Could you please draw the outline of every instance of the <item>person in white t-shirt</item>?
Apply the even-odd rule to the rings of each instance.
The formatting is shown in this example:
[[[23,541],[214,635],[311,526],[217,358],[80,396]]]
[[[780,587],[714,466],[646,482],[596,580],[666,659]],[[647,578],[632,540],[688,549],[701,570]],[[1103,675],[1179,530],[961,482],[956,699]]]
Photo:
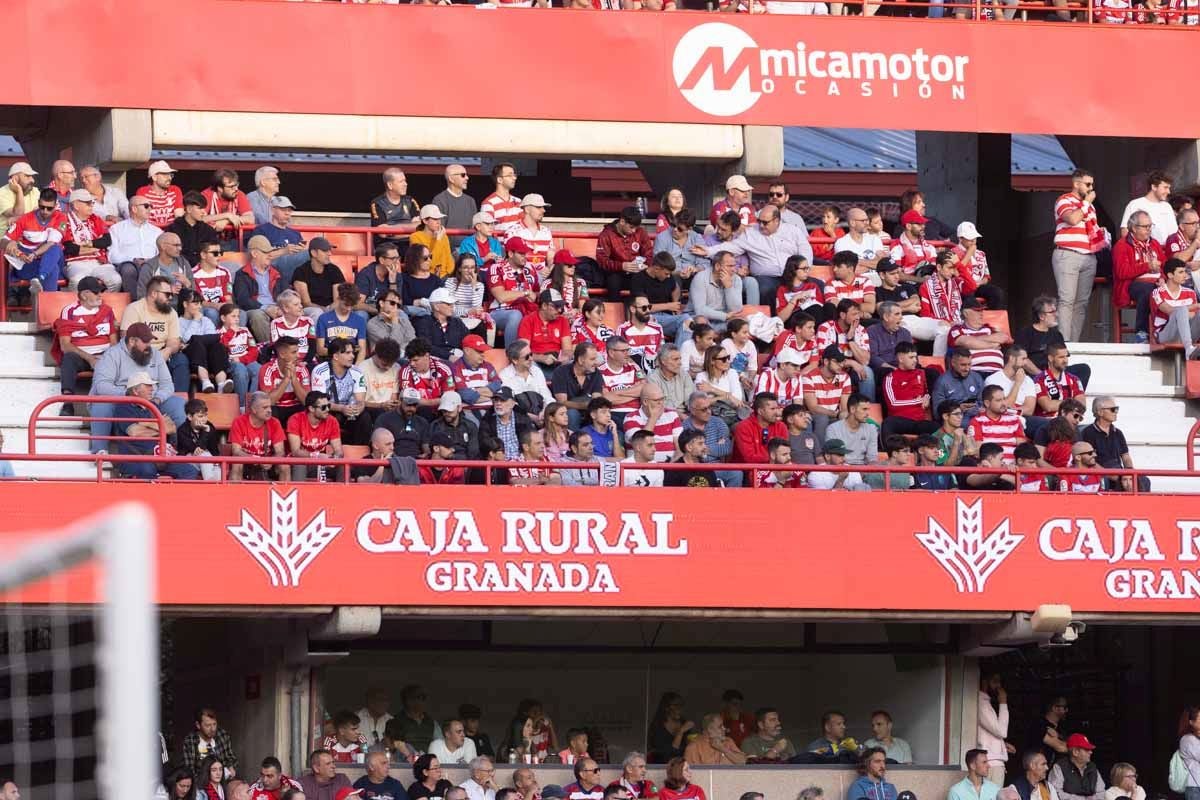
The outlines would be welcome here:
[[[478,756],[474,741],[466,737],[464,723],[457,719],[452,719],[443,723],[443,738],[433,740],[429,746],[428,753],[435,756],[441,764],[467,765]]]
[[[1152,171],[1148,177],[1148,190],[1145,196],[1131,200],[1125,208],[1120,219],[1121,224],[1120,237],[1125,237],[1128,232],[1128,221],[1135,212],[1144,211],[1150,216],[1153,225],[1151,235],[1160,245],[1165,243],[1166,239],[1178,230],[1175,211],[1167,200],[1171,192],[1172,184],[1171,178],[1161,171]]]
[[[656,454],[655,439],[653,432],[642,428],[630,435],[628,442],[630,446],[631,454],[623,460],[623,464],[637,465],[654,463]],[[622,482],[624,486],[649,487],[663,487],[663,471],[659,469],[636,469],[628,467],[622,467]]]
[[[880,259],[887,255],[888,251],[880,236],[868,230],[869,219],[864,209],[852,206],[847,213],[847,220],[849,227],[849,232],[835,241],[834,252],[847,251],[853,252],[859,257],[858,267],[874,271]]]
[[[1024,347],[1018,344],[1011,344],[1002,348],[1004,367],[1000,370],[993,372],[985,381],[985,386],[998,385],[1006,394],[1007,407],[1020,412],[1023,417],[1030,418],[1036,409],[1037,386],[1024,368],[1027,362],[1027,355]]]

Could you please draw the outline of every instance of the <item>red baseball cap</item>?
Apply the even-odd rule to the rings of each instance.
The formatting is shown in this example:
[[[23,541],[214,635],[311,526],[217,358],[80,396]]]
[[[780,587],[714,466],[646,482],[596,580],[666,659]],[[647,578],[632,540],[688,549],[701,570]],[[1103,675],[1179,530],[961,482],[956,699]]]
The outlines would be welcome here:
[[[903,213],[900,221],[902,225],[913,224],[924,224],[929,221],[917,211],[911,209]]]
[[[528,243],[523,239],[519,237],[513,237],[508,239],[505,245],[507,252],[512,253],[518,253],[527,255],[533,252]]]
[[[462,343],[462,348],[467,349],[472,349],[482,353],[486,352],[490,349],[483,338],[475,334],[471,334],[463,338]]]
[[[362,789],[354,789],[349,787],[345,787],[337,791],[335,796],[335,800],[346,800],[349,798],[361,796]]]
[[[577,265],[579,262],[575,255],[566,249],[560,249],[555,252],[554,259],[554,264],[573,265]]]
[[[1079,748],[1091,751],[1095,749],[1094,745],[1090,741],[1084,734],[1078,733],[1074,733],[1069,736],[1066,743],[1068,748]]]

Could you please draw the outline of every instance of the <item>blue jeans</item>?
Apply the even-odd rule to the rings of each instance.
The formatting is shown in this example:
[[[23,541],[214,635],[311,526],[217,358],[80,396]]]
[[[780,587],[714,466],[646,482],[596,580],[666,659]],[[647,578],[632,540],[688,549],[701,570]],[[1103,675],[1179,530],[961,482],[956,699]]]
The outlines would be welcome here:
[[[868,398],[869,402],[873,403],[877,402],[875,377],[873,371],[868,368],[865,371],[865,377],[859,378],[857,374],[853,369],[849,370],[852,382],[856,387],[857,392]]]
[[[234,383],[236,393],[239,399],[239,406],[244,409],[246,405],[246,398],[249,391],[253,389],[257,389],[259,372],[262,366],[256,361],[249,364],[243,364],[237,361],[232,361],[230,365],[230,377]]]
[[[299,253],[287,254],[278,257],[271,263],[279,273],[287,288],[291,288],[294,273],[298,267],[308,261],[309,257],[307,251]]]
[[[762,303],[767,305],[773,314],[775,311],[775,305],[777,290],[781,282],[781,278],[776,276],[752,276],[752,279],[756,283],[758,291],[758,302],[752,302],[747,299],[747,304],[753,305]],[[744,282],[751,279],[743,279]]]
[[[47,292],[58,292],[58,283],[64,267],[64,252],[61,245],[51,245],[42,255],[19,268],[13,268],[13,274],[17,280],[30,280],[36,277],[41,281],[43,290]]]
[[[681,339],[681,329],[685,327],[683,324],[685,320],[689,318],[687,314],[678,314],[659,311],[661,312],[653,312],[652,316],[657,323],[662,327],[666,338],[675,340],[676,344],[681,344],[685,339]]]
[[[715,472],[715,477],[724,483],[725,487],[730,488],[741,488],[743,484],[744,476],[743,472],[736,470],[723,470]]]
[[[198,466],[190,463],[169,464],[160,472],[152,462],[124,462],[117,465],[117,473],[122,477],[152,480],[162,475],[166,475],[178,480],[199,480],[201,476]]]
[[[190,364],[187,358],[181,350],[171,355],[167,362],[167,366],[171,373],[175,391],[180,392],[187,392],[190,387]]]
[[[1200,800],[1200,787],[1188,787],[1185,789],[1184,796],[1185,800]]]
[[[92,437],[89,448],[92,453],[110,449],[107,437],[112,435],[112,423],[107,421],[94,421],[89,424]],[[184,411],[185,399],[172,395],[157,404],[161,413],[173,421],[176,425],[180,425],[187,419]],[[115,405],[108,403],[95,403],[90,405],[90,415],[97,417],[115,417]]]
[[[430,310],[426,308],[418,306],[404,306],[404,311],[410,318],[422,316],[431,316]]]
[[[219,330],[221,326],[219,314],[217,309],[208,307],[202,307],[202,315],[213,322],[214,326]]]
[[[498,309],[490,312],[491,317],[499,330],[503,332],[505,347],[519,338],[518,331],[523,315],[517,309]]]

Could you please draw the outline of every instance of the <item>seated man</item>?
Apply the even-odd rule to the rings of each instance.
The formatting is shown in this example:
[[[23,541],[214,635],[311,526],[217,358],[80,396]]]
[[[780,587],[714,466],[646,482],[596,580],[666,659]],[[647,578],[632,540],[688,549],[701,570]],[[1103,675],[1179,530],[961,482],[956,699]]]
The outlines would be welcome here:
[[[108,262],[107,249],[113,242],[103,218],[94,213],[95,199],[87,189],[76,189],[70,193],[70,209],[67,213],[68,224],[64,236],[63,245],[65,256],[65,274],[70,284],[76,284],[81,278],[91,276],[99,278],[110,291],[119,291],[122,286],[121,274]]]
[[[826,432],[826,437],[841,441],[846,449],[845,462],[850,464],[874,466],[878,461],[878,448],[879,428],[870,421],[871,404],[868,397],[855,393],[849,398],[847,406],[848,413],[845,418],[830,424]]]
[[[89,276],[80,280],[76,286],[78,302],[64,308],[53,327],[55,340],[51,353],[60,356],[61,388],[64,395],[78,394],[78,372],[93,371],[101,355],[118,341],[118,326],[112,309],[103,302],[102,293],[104,286],[98,278]],[[72,403],[64,403],[59,415],[69,416],[76,412]]]
[[[599,461],[594,450],[593,435],[585,429],[571,433],[568,439],[569,453],[563,460],[567,463],[582,464],[593,464]],[[599,471],[592,469],[565,469],[560,472],[563,485],[582,486],[595,486],[599,484]]]
[[[572,765],[578,760],[588,757],[588,735],[586,731],[580,728],[571,728],[566,733],[567,747],[561,750],[558,755],[563,764]]]
[[[12,268],[13,280],[29,280],[32,288],[40,291],[58,291],[58,282],[64,267],[64,250],[62,244],[68,224],[65,214],[58,209],[58,195],[52,187],[41,191],[36,209],[29,211],[13,220],[0,243],[7,263],[4,268]]]
[[[351,479],[356,482],[363,483],[382,483],[389,470],[388,461],[394,453],[395,437],[389,429],[380,427],[373,430],[370,441],[370,450],[366,458],[384,462],[376,465],[357,465],[351,467]]]
[[[355,343],[357,355],[356,360],[360,362],[367,358],[367,317],[364,312],[355,310],[361,296],[358,290],[353,284],[341,283],[335,289],[336,298],[331,308],[318,317],[315,328],[317,356],[323,358],[329,355],[328,344],[335,339],[344,339]]]
[[[561,479],[558,471],[539,467],[509,467],[509,485],[561,485]],[[530,428],[520,429],[519,435],[520,456],[515,460],[523,462],[541,462],[546,460],[544,442],[542,434]]]
[[[419,398],[418,404],[422,415],[431,420],[436,416],[442,395],[455,389],[453,374],[447,363],[432,356],[428,344],[422,338],[416,338],[406,346],[405,355],[409,363],[400,370],[399,379],[401,392],[407,389],[415,390]]]
[[[311,378],[308,368],[298,356],[299,342],[291,337],[281,337],[274,344],[275,357],[261,368],[259,375],[259,389],[266,392],[273,406],[272,413],[280,420],[281,424],[286,424],[291,415],[301,410],[304,400],[311,389]]]
[[[1062,491],[1074,493],[1100,493],[1104,488],[1104,479],[1100,472],[1100,467],[1097,462],[1097,452],[1094,446],[1086,441],[1075,442],[1072,448],[1072,465],[1073,471],[1062,474]]]
[[[299,266],[293,274],[292,283],[293,287],[300,295],[305,313],[316,325],[321,315],[333,305],[336,287],[346,279],[338,266],[332,263],[332,246],[326,238],[318,236],[311,240],[308,245],[309,260]]]
[[[359,731],[360,721],[358,715],[352,711],[344,709],[335,713],[332,718],[332,723],[334,727],[334,734],[323,738],[322,747],[332,754],[336,763],[354,763],[357,755],[366,752],[367,746],[367,740]],[[298,415],[292,419],[300,419]],[[293,467],[293,472],[298,468]]]
[[[888,760],[903,764],[911,764],[913,760],[911,748],[907,741],[901,738],[893,736],[893,721],[891,715],[885,710],[876,710],[871,717],[871,724],[873,736],[864,743],[867,748],[882,748]]]
[[[778,709],[765,707],[755,711],[756,731],[741,742],[741,749],[748,757],[751,763],[786,761],[797,754],[793,744],[781,734],[782,726]]]
[[[932,491],[955,489],[957,485],[954,475],[950,473],[927,471],[921,469],[943,466],[940,462],[944,455],[941,442],[935,437],[930,435],[923,435],[916,440],[915,447],[917,455],[917,469],[914,475],[914,488]],[[962,435],[961,428],[956,427],[957,434]]]
[[[963,414],[961,423],[964,427],[980,410],[979,404],[981,400],[984,383],[984,378],[971,370],[971,352],[964,348],[955,348],[950,352],[949,369],[938,380],[934,387],[932,399],[932,404],[935,409],[940,409],[943,402],[951,401],[958,405]]]
[[[115,449],[116,453],[132,455],[176,456],[175,449],[168,440],[165,453],[159,445],[159,430],[153,412],[141,405],[132,404],[117,407],[114,416],[127,418],[134,421],[116,423],[120,435],[137,438],[145,441],[119,441]],[[143,462],[117,462],[117,472],[122,477],[151,480],[164,475],[175,479],[196,480],[200,478],[199,468],[193,463]],[[147,372],[138,372],[131,376],[126,383],[126,394],[153,403],[157,383]],[[163,417],[166,436],[173,437],[176,430],[175,423],[168,418]]]
[[[984,388],[982,396],[983,404],[983,413],[976,415],[968,426],[968,432],[975,441],[981,444],[992,442],[1002,446],[1004,460],[1008,463],[1012,462],[1015,447],[1026,439],[1022,417],[1007,407],[1006,395],[1000,386],[991,385]]]
[[[1036,415],[1040,417],[1055,417],[1058,413],[1059,407],[1064,400],[1075,399],[1086,407],[1086,400],[1084,388],[1078,377],[1068,369],[1068,365],[1070,354],[1066,345],[1051,344],[1047,348],[1047,366],[1033,379],[1038,390]]]
[[[847,800],[896,800],[898,794],[895,786],[886,781],[887,757],[883,748],[868,747],[859,755],[859,768],[860,776],[851,786],[847,793]]]
[[[281,195],[276,195],[270,198],[270,220],[259,224],[251,233],[250,239],[261,235],[269,246],[266,251],[270,264],[282,277],[285,284],[290,286],[296,269],[308,260],[307,249],[303,242],[303,235],[289,226],[294,207],[290,199]]]
[[[331,418],[340,427],[342,440],[347,444],[358,445],[367,444],[371,428],[370,416],[366,412],[366,382],[364,374],[355,364],[355,344],[348,339],[338,338],[330,342],[328,360],[320,362],[311,372],[311,388],[326,394],[331,402]]]
[[[463,320],[454,314],[454,294],[448,289],[441,287],[432,292],[428,298],[430,305],[430,314],[416,317],[413,323],[415,334],[427,343],[433,356],[447,362],[456,361],[461,358],[463,343],[470,332]]]
[[[948,343],[951,348],[963,347],[971,352],[972,362],[972,370],[982,375],[987,376],[1003,368],[1004,358],[1000,348],[1012,341],[1008,335],[984,322],[983,311],[980,301],[972,295],[962,300],[962,313],[963,321],[952,326],[948,335]]]
[[[966,487],[974,489],[1003,491],[1012,489],[1016,486],[1015,476],[1011,473],[989,473],[969,474],[965,476]],[[979,445],[978,466],[990,469],[1001,469],[1005,467],[1003,446],[994,442],[986,442]]]
[[[174,395],[170,373],[162,356],[152,345],[154,335],[146,323],[135,323],[126,330],[125,341],[109,348],[97,360],[90,394],[94,396],[125,396],[128,378],[145,371],[156,382],[153,397],[163,414],[178,426],[186,419],[183,399]],[[91,436],[90,449],[92,453],[106,453],[112,426],[110,422],[94,419],[91,423]],[[106,403],[91,403],[90,414],[93,418],[114,417],[114,405]]]
[[[443,737],[432,741],[429,748],[428,753],[435,756],[442,765],[467,765],[477,757],[475,743],[466,737],[464,723],[457,719],[449,719],[442,722]]]
[[[304,400],[305,413],[291,414],[286,426],[290,455],[301,458],[343,457],[341,434],[338,422],[331,415],[331,405],[328,394],[315,390],[307,393]],[[291,470],[292,481],[301,481],[311,478],[323,480],[327,470],[332,472],[334,482],[339,480],[342,467],[329,467],[322,465],[292,465]]]
[[[574,346],[572,361],[556,368],[551,378],[550,385],[555,401],[567,405],[569,417],[569,427],[576,431],[582,424],[583,414],[587,409],[593,397],[604,395],[605,385],[604,380],[596,367],[598,356],[596,348],[591,342],[582,342]]]
[[[626,416],[623,426],[624,437],[627,443],[635,431],[646,430],[653,434],[655,446],[655,461],[671,461],[678,451],[676,443],[682,430],[682,422],[674,410],[667,409],[663,390],[653,383],[645,382],[642,387],[640,406],[637,411]]]
[[[1177,259],[1169,259],[1163,270],[1164,283],[1154,289],[1149,300],[1154,340],[1163,344],[1179,343],[1183,345],[1186,359],[1192,359],[1196,352],[1195,342],[1200,336],[1200,305],[1195,291],[1184,284],[1190,276],[1187,264]]]
[[[827,428],[834,422],[845,418],[848,414],[848,400],[851,394],[851,382],[844,365],[847,358],[836,345],[830,345],[822,351],[818,369],[803,374],[804,402],[812,418],[812,430],[820,441],[825,440]]]
[[[919,366],[916,348],[911,342],[902,342],[896,346],[897,369],[888,372],[883,379],[883,396],[887,415],[881,426],[881,438],[885,440],[891,435],[920,435],[932,433],[938,429],[940,423],[929,418],[932,402],[927,373]]]
[[[264,458],[283,458],[286,439],[283,427],[273,413],[271,397],[264,391],[254,391],[247,398],[247,411],[235,419],[230,429],[229,440],[232,456],[249,459],[246,463],[231,464],[229,475],[231,482],[244,479],[264,480],[272,473],[276,473],[279,480],[285,480],[286,465],[265,466],[255,461]]]
[[[858,746],[854,739],[846,736],[846,722],[845,715],[836,711],[826,711],[821,718],[822,736],[807,745],[806,752],[827,756],[837,756],[846,751],[853,752],[857,751]]]
[[[870,338],[866,328],[862,323],[862,309],[859,303],[844,298],[836,305],[836,316],[821,325],[817,332],[817,350],[822,351],[831,346],[837,346],[845,357],[844,365],[859,392],[873,401],[875,397],[875,376],[870,367]]]
[[[566,305],[561,294],[555,289],[546,289],[539,294],[537,309],[525,315],[518,326],[518,338],[528,342],[533,361],[549,376],[559,365],[570,362],[572,351],[572,338],[570,324],[563,314]]]
[[[152,346],[161,354],[172,376],[172,384],[175,392],[187,392],[190,386],[190,372],[188,359],[182,351],[183,346],[178,315],[173,302],[176,296],[169,279],[163,276],[155,276],[146,283],[146,296],[126,306],[121,319],[121,329],[126,332],[135,323],[146,325],[153,335]]]
[[[640,466],[656,463],[656,453],[654,436],[649,430],[639,429],[631,434],[628,441],[629,454],[621,463],[631,465],[622,470],[622,482],[624,486],[651,487],[663,487],[663,471],[659,469],[645,469]]]
[[[857,491],[870,491],[870,487],[864,482],[860,473],[843,471],[835,472],[815,471],[809,473],[807,485],[812,489],[829,490],[842,488]],[[835,438],[829,438],[822,444],[827,465],[837,467],[846,465],[847,448],[843,442]]]
[[[912,466],[912,448],[904,436],[894,434],[883,438],[883,448],[887,456],[886,460],[880,465],[895,468],[907,468]],[[873,489],[882,490],[886,488],[893,490],[905,490],[913,487],[913,476],[907,472],[872,472],[865,475],[864,481]]]

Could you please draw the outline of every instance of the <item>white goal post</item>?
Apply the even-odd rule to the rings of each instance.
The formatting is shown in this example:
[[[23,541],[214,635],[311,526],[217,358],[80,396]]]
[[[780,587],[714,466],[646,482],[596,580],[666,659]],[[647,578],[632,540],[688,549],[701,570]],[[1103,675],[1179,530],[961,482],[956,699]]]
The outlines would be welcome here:
[[[156,549],[154,516],[144,504],[123,502],[57,531],[12,532],[21,542],[0,558],[0,595],[51,579],[74,567],[86,564],[95,565],[97,595],[94,609],[87,609],[96,625],[94,656],[96,671],[95,789],[97,797],[151,796],[161,781],[159,733],[159,653],[156,593]],[[4,615],[65,615],[80,610],[53,601],[48,605],[4,603]],[[29,712],[30,698],[13,691],[12,717]],[[20,656],[7,659],[11,680],[24,682],[28,675],[18,675]],[[17,725],[11,753],[30,752],[28,738],[23,742]],[[60,703],[70,699],[55,696],[51,702]]]

